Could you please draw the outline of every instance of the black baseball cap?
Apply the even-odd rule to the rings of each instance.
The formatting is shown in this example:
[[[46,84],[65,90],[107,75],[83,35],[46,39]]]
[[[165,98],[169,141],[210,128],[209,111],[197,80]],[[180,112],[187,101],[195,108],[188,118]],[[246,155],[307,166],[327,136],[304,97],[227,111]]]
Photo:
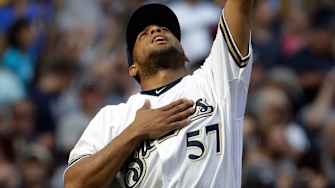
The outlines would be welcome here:
[[[176,37],[180,42],[181,36],[181,32],[179,22],[177,17],[173,11],[165,5],[161,4],[151,3],[153,4],[148,4],[144,5],[136,10],[132,15],[129,20],[126,33],[127,47],[128,64],[130,67],[133,63],[133,59],[132,54],[133,50],[138,34],[144,30],[147,26],[152,25],[156,25],[168,28]]]

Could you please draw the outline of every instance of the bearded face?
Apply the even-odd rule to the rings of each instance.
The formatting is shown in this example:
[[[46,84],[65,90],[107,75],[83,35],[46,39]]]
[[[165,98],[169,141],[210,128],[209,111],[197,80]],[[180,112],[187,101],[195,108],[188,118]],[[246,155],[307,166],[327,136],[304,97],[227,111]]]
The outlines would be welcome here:
[[[170,69],[174,70],[184,66],[187,59],[179,41],[166,27],[162,27],[154,25],[150,25],[143,30],[138,36],[135,43],[133,52],[134,62],[134,66],[136,66],[137,72],[137,76],[141,77],[141,79],[144,79],[154,75],[160,70],[165,69]]]

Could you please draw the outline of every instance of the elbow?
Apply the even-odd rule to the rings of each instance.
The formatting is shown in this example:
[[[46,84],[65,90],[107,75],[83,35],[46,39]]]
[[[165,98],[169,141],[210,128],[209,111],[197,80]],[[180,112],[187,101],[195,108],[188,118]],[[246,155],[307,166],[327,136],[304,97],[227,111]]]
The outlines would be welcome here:
[[[74,176],[73,174],[68,172],[67,170],[64,175],[64,188],[84,188],[83,183],[78,176]]]
[[[77,184],[72,183],[74,182],[64,182],[64,188],[79,188],[81,187]]]
[[[64,188],[84,188],[101,187],[97,185],[96,182],[88,181],[90,180],[82,175],[83,174],[71,172],[68,170],[64,175]]]

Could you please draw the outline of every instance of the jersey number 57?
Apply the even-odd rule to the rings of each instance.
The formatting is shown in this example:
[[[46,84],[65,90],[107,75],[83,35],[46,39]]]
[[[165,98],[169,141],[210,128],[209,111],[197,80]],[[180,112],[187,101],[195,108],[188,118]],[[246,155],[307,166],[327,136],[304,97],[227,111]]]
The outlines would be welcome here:
[[[202,135],[200,135],[202,131],[201,130],[198,130],[194,131],[186,133],[186,146],[188,149],[192,148],[196,148],[200,150],[200,154],[199,152],[195,153],[190,153],[188,156],[188,158],[192,160],[196,160],[200,159],[204,156],[206,152],[205,153],[206,148],[205,144],[201,140],[197,140],[197,138]],[[205,132],[205,138],[209,137],[214,134],[215,134],[216,144],[216,152],[219,153],[221,152],[221,136],[220,131],[219,124],[212,124],[214,125],[209,125],[204,128]]]

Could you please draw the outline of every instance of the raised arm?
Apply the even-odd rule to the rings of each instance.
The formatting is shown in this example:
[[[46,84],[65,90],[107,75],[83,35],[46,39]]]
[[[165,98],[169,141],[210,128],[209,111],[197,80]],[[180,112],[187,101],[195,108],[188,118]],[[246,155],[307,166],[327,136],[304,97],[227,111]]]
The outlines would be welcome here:
[[[243,57],[247,56],[249,47],[248,46],[250,40],[250,36],[251,18],[253,4],[254,0],[227,0],[224,10],[224,16],[233,38],[236,44],[239,51]]]

